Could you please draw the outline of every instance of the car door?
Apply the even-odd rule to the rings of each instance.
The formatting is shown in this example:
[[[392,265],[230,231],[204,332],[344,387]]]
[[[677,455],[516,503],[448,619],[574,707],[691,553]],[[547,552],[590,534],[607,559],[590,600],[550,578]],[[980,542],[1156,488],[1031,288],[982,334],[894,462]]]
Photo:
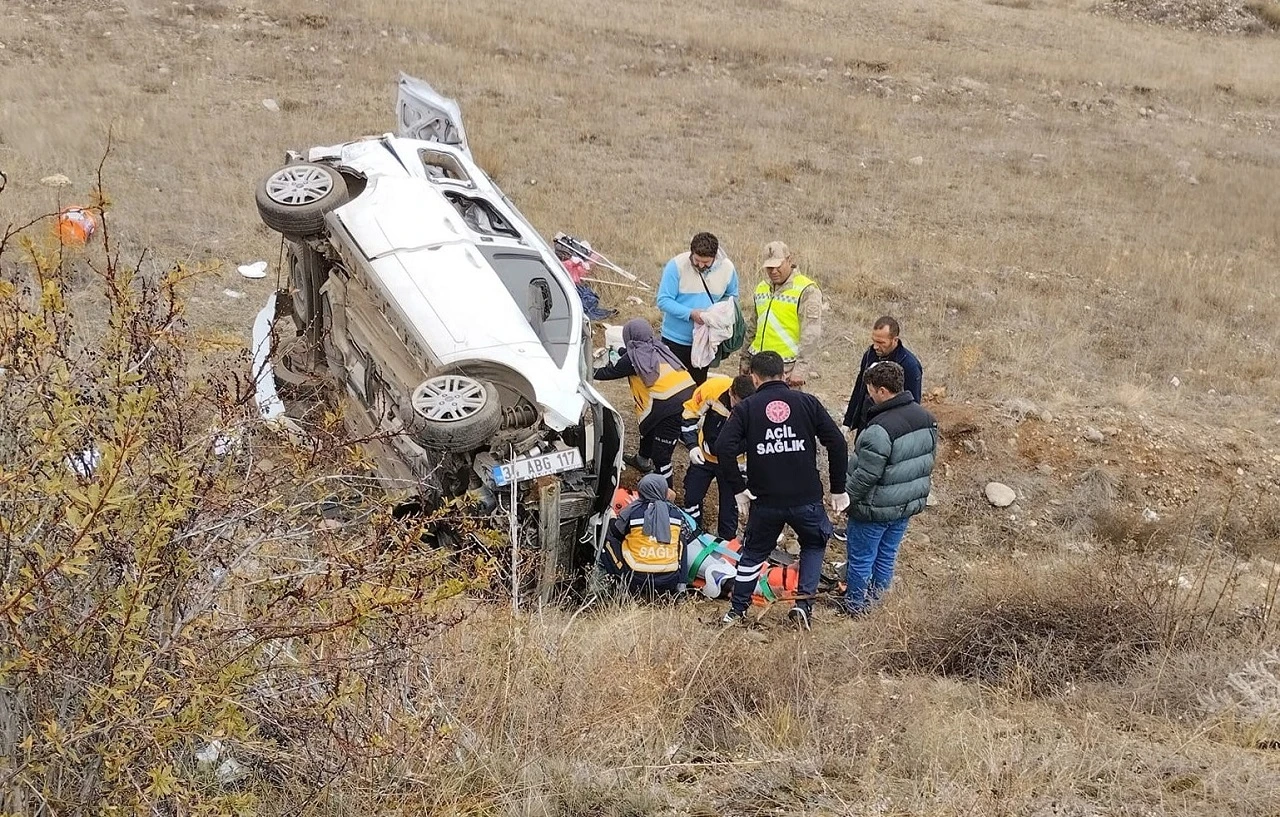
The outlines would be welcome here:
[[[399,80],[396,105],[397,123],[397,136],[457,146],[470,156],[459,107],[455,101],[438,93],[426,82],[402,73]]]

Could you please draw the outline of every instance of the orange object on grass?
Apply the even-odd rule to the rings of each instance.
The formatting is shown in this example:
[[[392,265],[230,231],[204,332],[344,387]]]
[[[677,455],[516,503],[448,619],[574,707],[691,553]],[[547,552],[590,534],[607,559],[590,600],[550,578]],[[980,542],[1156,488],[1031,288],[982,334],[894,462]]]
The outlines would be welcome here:
[[[97,230],[97,221],[88,209],[80,207],[68,207],[59,212],[56,219],[55,231],[62,244],[67,245],[79,246],[87,243]]]

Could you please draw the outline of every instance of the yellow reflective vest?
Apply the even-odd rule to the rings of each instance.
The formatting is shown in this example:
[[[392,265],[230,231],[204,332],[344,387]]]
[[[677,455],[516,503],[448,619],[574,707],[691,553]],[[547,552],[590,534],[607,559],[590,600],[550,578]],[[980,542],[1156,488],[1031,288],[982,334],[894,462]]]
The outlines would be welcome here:
[[[665,362],[660,362],[659,375],[652,386],[646,387],[642,378],[637,374],[630,375],[628,379],[642,433],[646,431],[652,424],[663,418],[682,412],[684,402],[691,394],[696,385],[688,371],[674,368]],[[655,413],[655,406],[659,407]]]
[[[800,297],[806,288],[815,284],[813,280],[797,272],[792,275],[783,290],[774,293],[771,283],[766,279],[759,284],[753,294],[757,317],[755,334],[750,349],[751,355],[766,351],[775,351],[787,362],[794,361],[800,353],[801,321],[799,310]]]
[[[691,397],[684,403],[682,435],[687,444],[700,446],[708,463],[714,464],[719,461],[712,450],[719,431],[730,414],[729,403],[729,393],[733,379],[722,375],[711,375],[695,389]]]

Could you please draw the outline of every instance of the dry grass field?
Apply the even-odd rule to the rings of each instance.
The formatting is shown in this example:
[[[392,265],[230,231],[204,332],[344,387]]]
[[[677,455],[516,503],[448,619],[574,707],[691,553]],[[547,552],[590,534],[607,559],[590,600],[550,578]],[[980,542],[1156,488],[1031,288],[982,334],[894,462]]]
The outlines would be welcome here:
[[[783,238],[831,299],[816,394],[841,411],[873,318],[894,313],[917,354],[944,439],[934,507],[912,523],[891,601],[868,620],[825,618],[805,637],[774,624],[775,610],[749,635],[706,627],[723,609],[709,602],[585,612],[542,611],[515,623],[490,610],[444,635],[414,688],[440,708],[441,753],[403,759],[384,786],[289,782],[261,792],[261,813],[974,815],[1278,815],[1280,802],[1280,365],[1280,37],[1276,4],[1090,0],[685,0],[494,2],[490,0],[194,0],[8,0],[0,6],[0,225],[88,197],[110,132],[114,141],[104,171],[117,247],[160,269],[179,259],[208,269],[190,285],[193,325],[243,336],[274,280],[244,281],[235,265],[281,252],[253,209],[252,186],[291,149],[390,130],[396,72],[420,75],[460,101],[475,154],[540,230],[580,235],[650,282],[696,230],[716,231],[753,286],[759,246]],[[993,509],[981,495],[988,479],[1008,483],[1020,496],[1013,508]],[[57,191],[39,183],[57,172],[73,182]]]

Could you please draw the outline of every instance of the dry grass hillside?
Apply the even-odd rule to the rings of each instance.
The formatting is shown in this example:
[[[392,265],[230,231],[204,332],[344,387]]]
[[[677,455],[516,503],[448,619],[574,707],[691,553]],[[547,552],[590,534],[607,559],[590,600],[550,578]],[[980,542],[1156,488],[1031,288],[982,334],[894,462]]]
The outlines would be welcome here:
[[[753,285],[759,245],[783,238],[831,299],[816,394],[841,411],[873,318],[894,313],[925,366],[925,385],[945,436],[933,507],[911,525],[892,600],[872,617],[852,623],[827,616],[805,637],[775,625],[776,610],[749,634],[708,628],[721,604],[538,613],[514,623],[485,607],[435,641],[418,677],[396,681],[431,708],[442,751],[401,760],[383,787],[279,778],[260,782],[260,813],[999,815],[1277,815],[1280,806],[1280,412],[1280,46],[1275,3],[1198,4],[1071,0],[840,1],[836,0],[548,0],[535,4],[442,0],[243,0],[9,0],[0,7],[0,224],[88,197],[110,131],[106,177],[117,247],[160,269],[179,259],[208,269],[189,286],[196,325],[242,336],[274,283],[240,278],[236,264],[279,257],[280,243],[257,220],[251,190],[285,151],[391,129],[395,73],[419,75],[460,100],[476,155],[540,230],[579,234],[649,281],[696,230],[716,231]],[[1018,503],[996,510],[981,494],[988,479],[1014,487]],[[54,191],[39,180],[59,172],[72,184]]]

